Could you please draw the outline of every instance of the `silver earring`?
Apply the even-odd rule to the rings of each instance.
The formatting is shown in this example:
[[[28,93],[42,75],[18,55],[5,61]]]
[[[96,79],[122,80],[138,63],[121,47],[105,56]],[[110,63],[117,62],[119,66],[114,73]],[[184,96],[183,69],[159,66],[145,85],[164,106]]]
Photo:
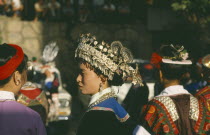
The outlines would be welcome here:
[[[100,93],[103,89],[102,87],[102,83],[100,83],[99,86],[99,91]]]
[[[20,80],[17,80],[16,85],[19,85],[20,84]]]

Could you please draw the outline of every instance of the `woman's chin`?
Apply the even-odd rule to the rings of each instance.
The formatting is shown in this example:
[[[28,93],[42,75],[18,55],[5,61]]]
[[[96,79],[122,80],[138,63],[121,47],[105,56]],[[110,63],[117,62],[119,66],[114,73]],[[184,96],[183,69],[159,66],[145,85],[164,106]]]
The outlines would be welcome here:
[[[86,95],[87,94],[85,90],[80,89],[81,93]]]

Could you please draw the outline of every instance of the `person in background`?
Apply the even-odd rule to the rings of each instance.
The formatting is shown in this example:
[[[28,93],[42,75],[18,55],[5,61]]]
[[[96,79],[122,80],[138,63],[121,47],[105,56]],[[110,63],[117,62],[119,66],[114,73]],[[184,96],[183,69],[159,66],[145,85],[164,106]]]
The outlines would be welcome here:
[[[110,1],[112,0],[107,0],[109,1],[105,1],[103,8],[104,11],[108,13],[111,13],[115,11],[116,9],[115,5]]]
[[[44,2],[44,0],[39,0],[34,4],[35,12],[35,16],[34,21],[44,20],[45,18],[45,16],[47,12],[47,7]]]
[[[4,15],[5,13],[4,9],[5,7],[5,0],[0,0],[0,15]]]
[[[59,113],[59,108],[60,104],[59,97],[59,89],[62,84],[61,82],[60,73],[59,69],[56,66],[55,59],[58,53],[59,49],[56,42],[50,42],[50,43],[46,45],[43,51],[42,57],[42,61],[43,65],[40,67],[41,71],[45,76],[45,78],[43,84],[43,88],[46,92],[48,97],[49,105],[50,103],[48,118],[49,121],[55,121],[58,119]]]
[[[50,0],[50,1],[47,6],[48,6],[48,14],[50,21],[57,21],[59,19],[60,15],[61,4],[57,1],[55,0]]]
[[[78,46],[75,52],[75,56],[78,62],[80,70],[77,80],[78,86],[82,93],[86,95],[91,95],[91,99],[88,108],[80,122],[77,132],[77,135],[127,135],[131,134],[136,126],[133,122],[131,118],[124,108],[116,101],[116,95],[114,91],[111,86],[118,86],[123,84],[123,78],[126,76],[132,76],[133,80],[132,82],[135,84],[141,83],[141,78],[137,74],[136,70],[135,70],[130,66],[127,63],[131,62],[133,59],[131,52],[120,43],[122,42],[116,41],[112,42],[110,45],[104,42],[99,43],[96,39],[96,37],[89,34],[81,35]]]
[[[164,90],[158,95],[151,100],[145,107],[143,111],[143,116],[141,121],[139,122],[140,126],[136,130],[136,135],[142,135],[159,134],[164,135],[168,134],[173,135],[175,134],[184,135],[206,134],[209,130],[210,120],[209,121],[210,115],[206,107],[202,105],[201,101],[192,95],[186,90],[184,88],[180,83],[180,81],[185,73],[187,73],[189,67],[192,63],[192,61],[188,59],[188,55],[187,50],[185,50],[183,46],[176,46],[172,45],[163,45],[160,50],[156,55],[156,57],[153,57],[153,62],[158,65],[159,69],[159,74],[160,80],[164,87]]]
[[[62,20],[66,22],[67,27],[66,30],[66,34],[67,38],[71,38],[70,34],[76,23],[74,22],[76,21],[75,17],[75,13],[73,5],[71,2],[71,0],[66,0],[65,3],[62,8]]]
[[[37,73],[33,68],[33,66],[31,62],[28,62],[28,68],[27,77],[27,81],[21,89],[20,91],[20,95],[18,97],[17,101],[22,104],[34,110],[39,113],[41,117],[44,124],[47,124],[47,118],[48,112],[49,107],[46,95],[44,91],[38,86],[34,79]]]
[[[102,16],[104,17],[100,19],[103,19],[103,22],[110,23],[110,19],[112,19],[112,20],[116,18],[116,7],[111,0],[106,0],[104,3],[104,4],[101,11],[102,11]]]
[[[135,84],[136,85],[132,84],[133,77],[127,77],[124,79],[124,84],[123,82],[122,86],[112,86],[112,87],[115,91],[117,96],[117,100],[120,105],[127,111],[134,121],[135,120],[136,122],[141,118],[141,114],[144,104],[145,106],[148,102],[149,90],[147,85],[143,80],[143,85]],[[139,76],[141,75],[138,72]]]
[[[210,96],[209,98],[210,90],[210,54],[207,55],[202,58],[202,74],[203,78],[206,82],[206,86],[198,91],[195,95],[197,97],[202,100],[203,100],[203,101],[205,105],[208,109],[210,112]]]
[[[5,8],[4,6],[5,15],[10,17],[13,16],[12,4],[12,0],[5,0]]]
[[[41,119],[39,114],[33,110],[17,102],[16,101],[15,96],[17,96],[21,88],[25,83],[27,80],[27,57],[20,46],[12,44],[7,44],[3,43],[5,44],[0,45],[0,124],[1,134],[4,135],[46,135],[46,131],[43,123]]]
[[[64,20],[67,22],[73,22],[74,20],[74,14],[73,3],[72,5],[71,0],[66,0],[62,8],[63,21]]]
[[[100,16],[102,15],[101,10],[102,12],[102,8],[104,4],[105,0],[93,0],[92,2],[92,6],[94,6],[90,9],[92,9],[92,14],[94,19],[92,20],[94,21],[98,21],[104,16]]]
[[[182,80],[182,84],[183,84],[185,89],[189,91],[189,93],[192,93],[190,94],[195,95],[199,90],[199,89],[203,88],[206,84],[206,83],[202,78],[202,65],[197,63],[196,63],[194,64],[193,64],[190,71],[184,76]]]
[[[30,21],[34,20],[35,14],[35,10],[34,5],[37,0],[21,0],[23,7],[24,7],[22,11],[21,12],[21,19],[25,21]]]
[[[14,13],[13,16],[16,17],[20,17],[21,15],[21,13],[24,7],[23,6],[23,5],[20,0],[12,0],[12,9]]]
[[[123,22],[128,23],[131,19],[130,17],[129,19],[130,15],[130,6],[129,1],[125,0],[122,0],[119,4],[118,8],[117,8],[119,19],[120,20],[119,23]]]
[[[87,21],[90,14],[90,12],[88,8],[88,5],[85,3],[84,3],[80,5],[79,8],[79,20],[81,23],[85,23]]]

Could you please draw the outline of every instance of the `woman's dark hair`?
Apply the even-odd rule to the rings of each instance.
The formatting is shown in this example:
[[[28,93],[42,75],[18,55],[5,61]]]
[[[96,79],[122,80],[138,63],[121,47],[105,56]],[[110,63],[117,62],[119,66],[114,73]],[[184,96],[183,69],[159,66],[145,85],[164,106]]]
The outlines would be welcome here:
[[[122,73],[121,75],[119,75],[116,73],[114,73],[113,80],[108,80],[109,85],[112,86],[121,86],[123,83],[124,82],[122,78],[123,78],[123,77]]]
[[[159,50],[158,52],[161,56],[170,57],[174,57],[174,54],[178,53],[176,51],[176,50],[169,45],[162,45]]]
[[[210,68],[208,68],[204,66],[202,67],[203,79],[209,83],[210,83],[209,80],[210,82]]]
[[[0,66],[2,66],[6,64],[16,53],[16,49],[6,44],[2,44],[1,46],[0,44]],[[21,73],[25,70],[23,69],[27,69],[27,63],[28,59],[27,55],[24,54],[24,58],[20,65],[18,66],[16,70],[20,72]],[[11,78],[12,75],[7,78],[3,80],[0,80],[0,86],[4,86],[7,82],[8,83]]]
[[[160,70],[162,71],[163,77],[169,80],[178,80],[182,79],[182,78],[185,73],[189,72],[189,66],[184,65],[172,64],[165,63],[161,63],[160,66]]]
[[[34,76],[35,72],[36,71],[32,68],[31,70],[27,70],[27,81],[33,81]]]
[[[110,86],[121,86],[123,83],[123,75],[121,75],[123,74],[119,75],[116,73],[114,73],[113,80],[108,80],[109,87]],[[98,76],[102,75],[107,78],[109,77],[105,75],[100,71],[102,70],[99,70],[99,69],[92,66],[91,65],[91,64],[80,58],[75,59],[80,63],[86,65],[87,68],[89,68],[95,72]]]

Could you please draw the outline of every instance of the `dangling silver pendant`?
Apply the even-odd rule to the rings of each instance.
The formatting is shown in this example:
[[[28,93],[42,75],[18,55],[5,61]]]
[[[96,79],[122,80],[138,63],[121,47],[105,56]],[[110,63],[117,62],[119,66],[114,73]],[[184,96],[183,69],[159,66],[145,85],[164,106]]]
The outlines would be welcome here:
[[[102,92],[103,89],[102,84],[103,83],[100,83],[99,88],[99,92]]]

